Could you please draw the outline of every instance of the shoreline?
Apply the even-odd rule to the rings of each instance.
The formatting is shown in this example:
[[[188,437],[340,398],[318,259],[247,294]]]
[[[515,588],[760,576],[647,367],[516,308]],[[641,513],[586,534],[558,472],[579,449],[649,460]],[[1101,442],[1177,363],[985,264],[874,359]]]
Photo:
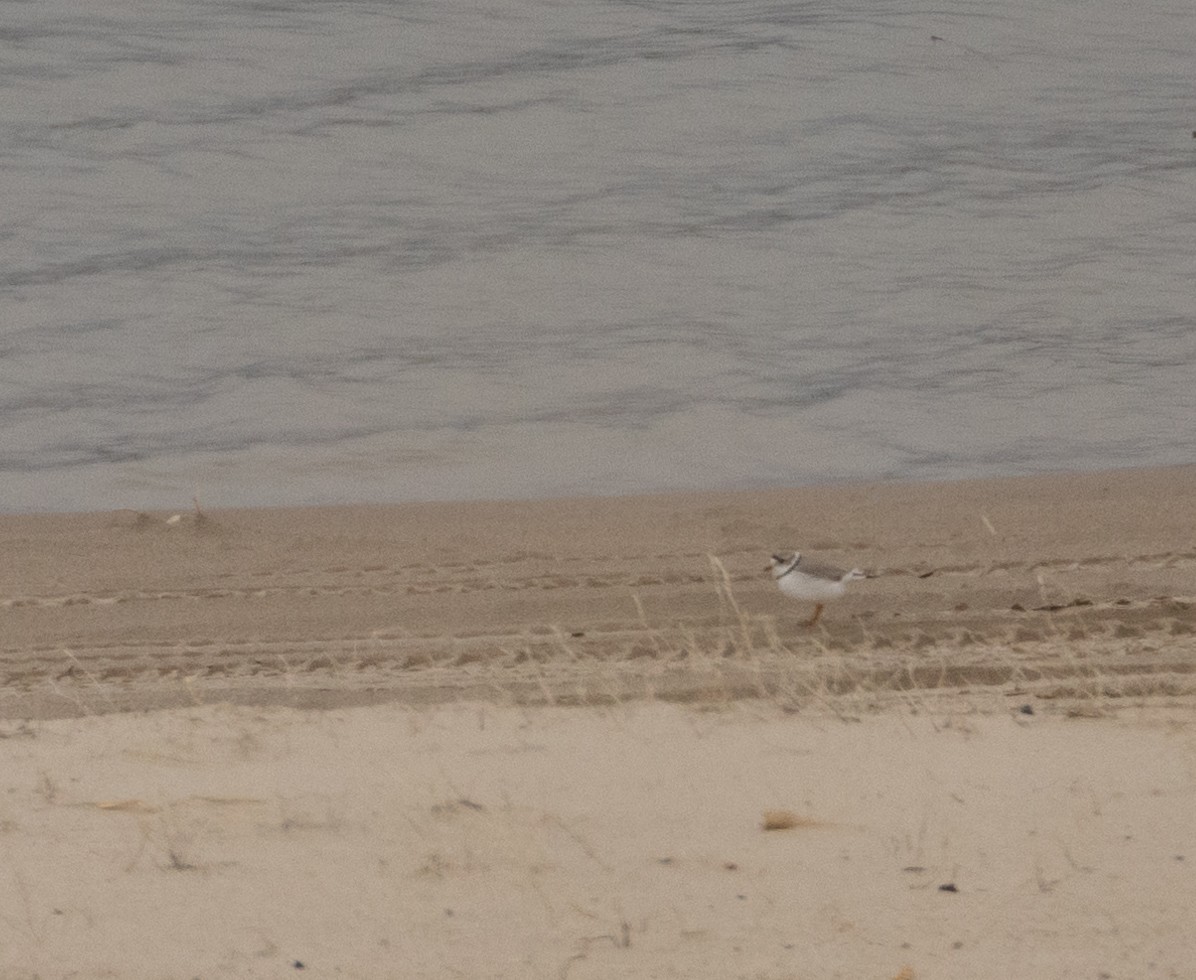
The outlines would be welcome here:
[[[115,507],[0,510],[0,522],[30,518],[74,518],[106,514],[186,515],[194,512],[197,499],[201,511],[209,514],[284,511],[297,512],[383,509],[387,510],[425,507],[526,506],[567,503],[628,502],[706,497],[727,498],[824,491],[853,488],[924,487],[928,488],[976,486],[1024,481],[1053,480],[1124,474],[1159,474],[1196,469],[1196,461],[1142,466],[1129,464],[1118,466],[1034,471],[986,476],[869,478],[863,477],[832,477],[807,483],[690,488],[585,494],[564,494],[450,497],[413,497],[405,499],[371,499],[292,503],[215,503],[203,493],[181,492],[174,504]]]
[[[30,518],[73,518],[107,514],[185,515],[194,511],[196,499],[202,512],[211,513],[290,511],[294,512],[418,508],[422,507],[527,506],[572,502],[593,503],[608,501],[642,501],[704,497],[725,498],[824,491],[849,488],[928,487],[958,487],[1031,481],[1110,476],[1121,474],[1166,474],[1174,472],[1196,471],[1196,462],[1142,466],[1132,465],[1051,470],[986,476],[907,478],[829,478],[808,483],[656,490],[638,492],[520,496],[469,497],[345,500],[310,503],[213,504],[200,494],[181,494],[179,499],[185,506],[152,505],[82,509],[74,508],[42,510],[26,509],[0,512],[0,522]]]

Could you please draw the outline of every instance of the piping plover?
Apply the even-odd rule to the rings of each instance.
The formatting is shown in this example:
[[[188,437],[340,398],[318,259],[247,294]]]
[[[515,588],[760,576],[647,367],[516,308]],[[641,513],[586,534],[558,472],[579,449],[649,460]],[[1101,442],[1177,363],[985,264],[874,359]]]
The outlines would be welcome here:
[[[826,601],[845,595],[847,583],[864,579],[870,576],[858,568],[845,570],[832,566],[805,561],[800,551],[788,555],[774,554],[767,570],[771,570],[779,588],[786,595],[792,598],[815,602],[814,615],[804,626],[813,627],[818,621]]]

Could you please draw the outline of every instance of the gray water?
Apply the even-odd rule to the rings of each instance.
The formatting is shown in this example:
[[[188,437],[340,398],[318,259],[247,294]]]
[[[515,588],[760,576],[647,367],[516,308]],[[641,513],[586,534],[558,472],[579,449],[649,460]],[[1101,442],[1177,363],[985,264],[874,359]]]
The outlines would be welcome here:
[[[1196,410],[1196,139],[1196,20],[1189,0],[992,3],[988,0],[767,2],[763,0],[175,0],[38,0],[0,9],[0,509],[184,507],[196,493],[206,506],[592,494],[771,486],[846,479],[928,479],[1192,461]]]

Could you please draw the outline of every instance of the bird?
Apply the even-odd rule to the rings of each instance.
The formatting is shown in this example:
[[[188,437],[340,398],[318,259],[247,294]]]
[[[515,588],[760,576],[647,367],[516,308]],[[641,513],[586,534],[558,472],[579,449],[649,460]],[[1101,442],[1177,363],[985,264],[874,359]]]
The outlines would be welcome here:
[[[794,599],[812,601],[816,603],[813,615],[803,626],[812,627],[818,622],[824,608],[825,602],[845,595],[847,583],[868,578],[868,574],[858,568],[844,570],[834,566],[805,561],[800,551],[789,554],[774,554],[767,569],[771,571],[781,592]]]

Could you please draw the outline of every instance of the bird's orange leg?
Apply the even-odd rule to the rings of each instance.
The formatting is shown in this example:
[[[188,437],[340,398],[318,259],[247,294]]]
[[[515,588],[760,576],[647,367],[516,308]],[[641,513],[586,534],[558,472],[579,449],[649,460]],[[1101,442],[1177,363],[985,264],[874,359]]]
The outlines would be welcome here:
[[[808,628],[815,626],[820,617],[824,607],[824,603],[817,603],[812,618],[803,625]]]

